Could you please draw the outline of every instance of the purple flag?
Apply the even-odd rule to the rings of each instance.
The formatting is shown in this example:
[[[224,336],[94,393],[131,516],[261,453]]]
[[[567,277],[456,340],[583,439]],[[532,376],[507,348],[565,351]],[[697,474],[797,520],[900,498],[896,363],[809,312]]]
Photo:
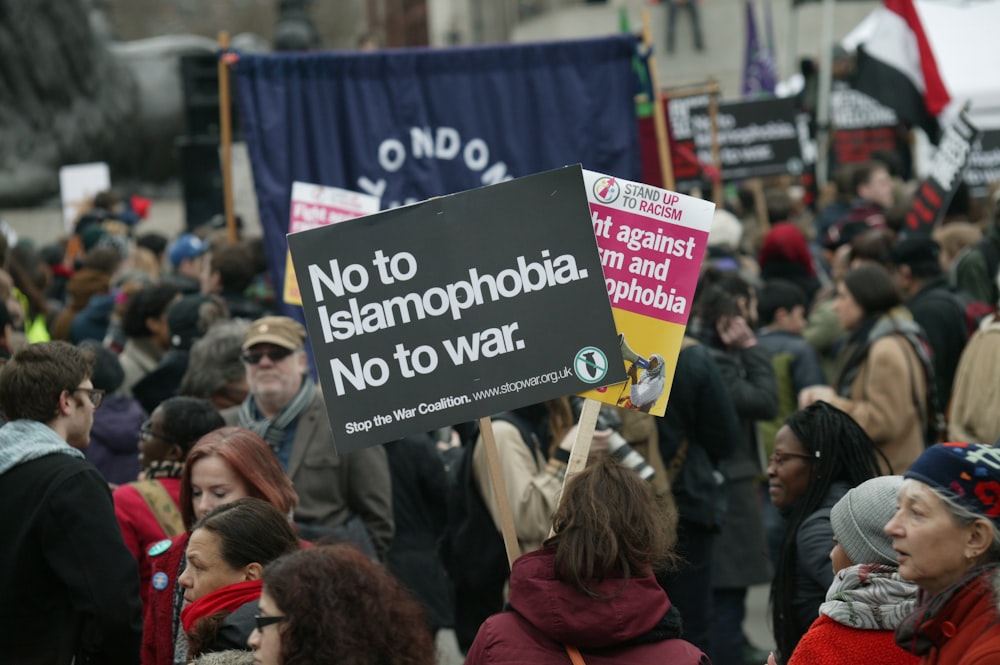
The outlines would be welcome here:
[[[762,44],[757,33],[754,7],[751,0],[746,0],[746,24],[747,34],[745,62],[742,87],[742,94],[744,98],[755,98],[773,96],[776,84],[776,68],[773,47],[770,37],[770,25],[768,25],[769,40],[767,44]]]

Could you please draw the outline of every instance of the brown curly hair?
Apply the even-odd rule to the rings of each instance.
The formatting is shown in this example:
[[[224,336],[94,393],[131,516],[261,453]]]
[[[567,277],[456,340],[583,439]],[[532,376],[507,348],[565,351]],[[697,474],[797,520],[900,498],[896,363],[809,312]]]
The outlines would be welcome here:
[[[286,665],[368,665],[372,663],[391,663],[395,665],[435,665],[436,647],[421,606],[389,572],[371,561],[351,545],[339,544],[314,547],[284,556],[267,566],[263,575],[264,589],[285,619],[281,624],[281,664]]]

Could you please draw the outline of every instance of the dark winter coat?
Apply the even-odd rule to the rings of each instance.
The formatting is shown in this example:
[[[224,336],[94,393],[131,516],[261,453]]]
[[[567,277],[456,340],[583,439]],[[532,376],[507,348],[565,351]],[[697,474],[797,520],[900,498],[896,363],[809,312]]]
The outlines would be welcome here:
[[[819,607],[826,599],[827,592],[833,581],[833,571],[829,557],[833,544],[834,533],[830,521],[831,508],[851,489],[847,482],[835,482],[830,488],[821,506],[802,521],[795,535],[797,552],[796,561],[796,587],[793,605],[795,612],[795,622],[798,633],[803,636],[819,615]]]
[[[135,481],[140,470],[138,455],[139,430],[148,415],[137,400],[118,394],[105,397],[99,409],[95,411],[90,444],[84,451],[85,457],[94,464],[108,482],[119,485]]]
[[[10,465],[0,460],[0,610],[0,660],[6,663],[41,663],[58,665],[138,662],[141,625],[137,565],[125,546],[115,518],[108,485],[92,465],[73,451],[73,454],[51,454]],[[0,428],[0,457],[7,457],[4,430],[24,421],[16,421]]]
[[[739,417],[741,431],[736,453],[722,463],[721,470],[727,481],[727,519],[722,531],[715,540],[712,565],[712,584],[715,589],[742,588],[771,581],[772,568],[765,539],[762,515],[757,493],[758,479],[762,473],[762,450],[757,434],[757,421],[772,419],[778,412],[777,388],[769,352],[758,345],[750,348],[726,350],[713,347],[712,352]]]
[[[419,434],[385,444],[392,481],[392,495],[395,530],[387,561],[388,567],[425,607],[430,625],[437,627],[453,625],[453,617],[448,578],[438,554],[438,542],[442,536],[447,518],[447,481],[445,469],[433,440],[426,434]]]
[[[84,308],[72,321],[70,329],[70,341],[76,345],[85,340],[95,340],[101,343],[107,334],[115,304],[115,293],[107,293],[93,296]]]
[[[681,349],[674,374],[674,385],[677,389],[671,390],[664,416],[657,419],[658,435],[661,457],[668,468],[685,437],[689,443],[686,458],[672,486],[680,520],[708,528],[718,528],[725,515],[725,488],[715,471],[718,466],[736,452],[740,435],[736,412],[720,372],[707,347],[696,345]]]
[[[910,300],[907,304],[915,322],[922,328],[933,353],[932,357],[938,403],[938,407],[943,410],[949,402],[955,374],[961,354],[969,338],[969,328],[964,307],[958,297],[949,290],[945,277],[938,277],[927,282]]]

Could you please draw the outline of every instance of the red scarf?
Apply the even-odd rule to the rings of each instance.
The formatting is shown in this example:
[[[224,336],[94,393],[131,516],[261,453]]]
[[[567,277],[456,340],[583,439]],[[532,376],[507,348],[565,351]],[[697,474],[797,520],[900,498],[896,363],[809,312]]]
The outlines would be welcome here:
[[[240,583],[232,584],[205,595],[184,608],[181,613],[181,620],[184,631],[188,633],[199,620],[221,611],[227,611],[232,612],[244,604],[259,599],[261,594],[262,580],[253,580]]]

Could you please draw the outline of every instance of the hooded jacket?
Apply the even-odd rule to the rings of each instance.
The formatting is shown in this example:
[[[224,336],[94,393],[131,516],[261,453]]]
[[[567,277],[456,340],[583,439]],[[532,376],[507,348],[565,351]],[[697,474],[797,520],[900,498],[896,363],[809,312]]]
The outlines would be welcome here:
[[[483,624],[466,658],[466,665],[496,663],[545,664],[568,661],[564,645],[577,646],[587,665],[608,665],[625,662],[635,665],[670,663],[674,665],[708,665],[709,660],[699,649],[679,638],[679,622],[667,596],[652,575],[627,580],[609,579],[595,583],[594,588],[609,600],[591,599],[571,585],[556,579],[553,573],[554,549],[544,548],[520,557],[513,565],[510,582],[510,610],[493,616]]]
[[[117,394],[106,396],[99,410],[95,411],[90,443],[84,451],[86,458],[93,463],[109,483],[119,485],[135,481],[140,470],[138,455],[139,432],[147,414],[136,399]]]
[[[109,488],[99,473],[49,427],[33,420],[15,420],[0,428],[0,507],[0,540],[0,641],[3,661],[83,665],[93,663],[138,663],[141,626],[137,566],[124,544],[115,518]]]

